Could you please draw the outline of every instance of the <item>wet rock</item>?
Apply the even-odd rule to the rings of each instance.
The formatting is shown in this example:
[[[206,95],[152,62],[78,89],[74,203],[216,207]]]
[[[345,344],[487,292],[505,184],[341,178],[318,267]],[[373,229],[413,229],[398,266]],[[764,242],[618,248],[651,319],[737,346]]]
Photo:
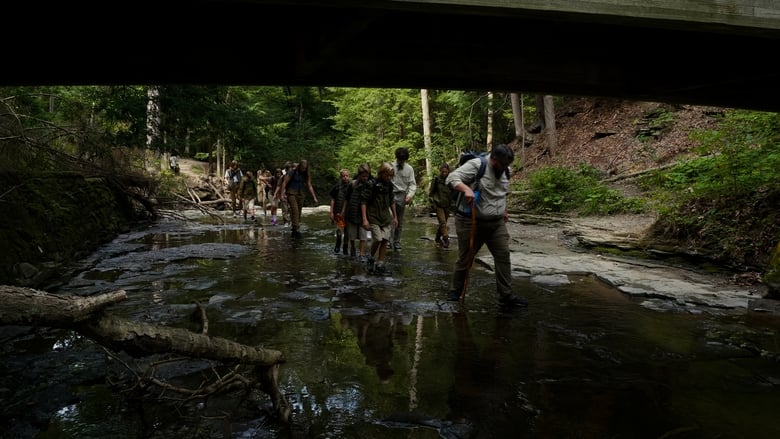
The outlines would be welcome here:
[[[693,267],[674,266],[645,258],[637,258],[623,255],[635,250],[638,254],[644,251],[642,240],[643,232],[653,223],[653,216],[628,216],[559,219],[555,221],[529,220],[520,214],[517,219],[508,223],[512,240],[510,247],[513,273],[526,273],[541,284],[557,279],[558,275],[573,274],[592,274],[602,281],[628,295],[670,301],[678,308],[688,310],[695,307],[747,311],[749,301],[763,297],[765,291],[761,285],[744,286],[735,284],[725,275],[704,272]],[[488,253],[477,255],[479,263],[492,268],[492,257]],[[602,254],[589,250],[594,247],[620,249],[614,254]],[[572,243],[572,238],[576,238],[577,243]]]

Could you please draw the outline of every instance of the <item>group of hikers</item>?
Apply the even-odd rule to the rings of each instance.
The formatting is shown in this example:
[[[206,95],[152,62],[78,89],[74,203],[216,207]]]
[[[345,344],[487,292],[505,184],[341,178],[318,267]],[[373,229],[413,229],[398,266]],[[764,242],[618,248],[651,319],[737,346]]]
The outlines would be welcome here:
[[[294,164],[288,161],[283,168],[276,168],[272,176],[269,170],[258,170],[257,177],[250,171],[243,172],[239,167],[237,161],[233,160],[226,171],[224,178],[230,198],[230,202],[233,218],[238,217],[238,209],[242,210],[244,220],[256,221],[256,202],[260,202],[265,214],[269,209],[271,213],[271,225],[278,225],[278,211],[281,210],[284,225],[291,224],[293,238],[300,238],[300,221],[306,190],[310,193],[315,204],[319,203],[312,185],[307,159]]]
[[[416,180],[413,168],[408,164],[409,152],[406,147],[400,147],[395,150],[395,163],[382,162],[376,170],[376,176],[372,178],[370,166],[366,163],[360,164],[354,179],[348,169],[340,169],[339,182],[334,185],[330,191],[330,208],[329,213],[331,221],[337,225],[335,253],[349,254],[361,262],[365,262],[367,272],[379,275],[392,275],[385,262],[388,248],[401,251],[401,239],[406,208],[412,200],[417,190]]]
[[[494,259],[497,292],[500,304],[506,306],[527,306],[527,300],[512,294],[507,205],[506,197],[509,192],[509,167],[515,157],[510,146],[502,144],[493,148],[488,156],[471,158],[453,169],[446,163],[440,165],[438,174],[432,179],[428,192],[430,208],[435,211],[438,223],[435,245],[445,249],[450,245],[448,221],[453,209],[458,246],[458,257],[452,277],[452,288],[446,298],[451,301],[462,301],[468,285],[468,277],[475,255],[485,244]],[[381,162],[373,177],[369,163],[362,163],[353,177],[349,169],[340,169],[338,182],[330,189],[330,219],[336,227],[334,252],[349,255],[365,265],[369,274],[390,276],[391,272],[386,263],[388,248],[400,252],[405,212],[417,190],[414,170],[408,162],[409,148],[400,147],[395,150],[395,162]],[[310,194],[315,205],[319,204],[311,179],[307,159],[294,164],[287,162],[284,169],[276,168],[272,176],[269,171],[258,171],[257,178],[250,170],[243,174],[236,161],[232,161],[224,176],[228,188],[234,218],[240,202],[244,220],[255,221],[255,202],[260,199],[265,213],[270,208],[272,226],[278,223],[277,211],[281,208],[284,224],[290,223],[292,239],[301,239],[301,215],[306,193]]]

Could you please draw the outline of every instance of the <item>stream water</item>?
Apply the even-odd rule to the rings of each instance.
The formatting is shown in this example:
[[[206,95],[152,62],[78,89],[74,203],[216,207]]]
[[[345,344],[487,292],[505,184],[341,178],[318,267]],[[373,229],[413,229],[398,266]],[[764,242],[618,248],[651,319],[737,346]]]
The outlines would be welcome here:
[[[780,438],[780,352],[779,321],[768,315],[712,309],[694,313],[657,312],[588,276],[568,276],[568,281],[555,286],[533,284],[527,277],[514,278],[516,293],[530,300],[529,308],[507,312],[497,307],[493,273],[475,264],[464,304],[445,302],[457,243],[445,250],[434,247],[435,223],[431,218],[407,218],[401,252],[387,251],[392,277],[367,276],[362,265],[349,256],[334,253],[334,228],[323,211],[303,215],[303,239],[291,241],[289,228],[268,225],[262,214],[257,225],[230,218],[226,225],[193,214],[192,221],[164,220],[116,239],[82,262],[82,269],[56,292],[83,295],[125,289],[129,299],[108,308],[110,313],[138,321],[187,328],[197,301],[205,307],[209,322],[208,333],[244,344],[283,351],[286,360],[279,375],[280,387],[293,408],[290,425],[279,425],[264,412],[271,401],[264,394],[222,397],[186,403],[130,398],[105,382],[112,360],[93,342],[69,331],[19,329],[3,333],[0,365],[3,437],[72,438],[277,438],[490,438],[513,437],[568,438]],[[192,365],[192,379],[201,379],[207,369]]]

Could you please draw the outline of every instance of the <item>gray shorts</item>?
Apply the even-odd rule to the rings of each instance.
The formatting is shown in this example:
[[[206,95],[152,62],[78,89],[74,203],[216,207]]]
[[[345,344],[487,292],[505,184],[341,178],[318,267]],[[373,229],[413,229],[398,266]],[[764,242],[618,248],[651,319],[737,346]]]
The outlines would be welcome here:
[[[346,223],[345,232],[348,240],[367,240],[369,232],[360,225],[348,222]]]

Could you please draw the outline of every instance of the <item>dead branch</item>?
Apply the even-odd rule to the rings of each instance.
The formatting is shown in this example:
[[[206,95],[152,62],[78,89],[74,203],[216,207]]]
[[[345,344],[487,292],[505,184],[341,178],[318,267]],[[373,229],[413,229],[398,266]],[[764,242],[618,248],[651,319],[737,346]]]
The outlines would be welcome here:
[[[210,336],[205,333],[208,321],[203,308],[199,306],[204,329],[204,333],[195,333],[185,329],[138,322],[108,315],[104,311],[107,306],[125,299],[127,295],[124,289],[89,297],[58,295],[28,288],[0,285],[0,325],[45,326],[76,330],[92,339],[104,347],[116,352],[123,351],[134,357],[171,353],[191,358],[209,359],[227,364],[253,366],[263,391],[271,396],[276,415],[287,423],[291,409],[278,388],[278,368],[286,361],[281,351],[244,345],[224,338]],[[222,391],[240,386],[253,385],[254,381],[232,373],[230,379],[218,378],[215,383],[205,387],[204,392]],[[177,389],[178,393],[187,394],[186,389]],[[151,381],[157,385],[164,383]]]
[[[208,327],[209,323],[205,308],[203,307],[201,303],[197,302],[196,303],[197,308],[195,312],[195,316],[197,319],[201,327],[201,334],[208,334]]]
[[[208,181],[208,184],[214,192],[214,193],[218,195],[223,199],[227,198],[226,194],[218,189],[214,185],[211,181]]]
[[[603,180],[605,182],[615,182],[623,180],[635,178],[639,176],[653,172],[658,171],[669,168],[680,164],[675,162],[676,163],[670,163],[657,167],[636,172],[619,175]]]
[[[195,191],[192,188],[188,187],[187,186],[187,190],[193,202],[200,204],[202,201]]]
[[[122,350],[137,356],[164,353],[174,353],[197,358],[203,358],[229,362],[237,362],[261,366],[269,366],[286,361],[280,351],[247,346],[227,339],[194,333],[188,330],[138,322],[101,314],[95,318],[85,321],[79,325],[79,330],[105,346],[109,346],[116,350]]]
[[[198,210],[205,214],[217,219],[221,222],[224,222],[224,218],[214,212],[214,210],[206,205],[215,204],[221,202],[229,202],[229,200],[203,201],[194,202],[188,199],[180,194],[173,194],[185,204]],[[180,214],[177,215],[172,212],[166,212],[165,215],[178,218],[186,221],[187,220],[185,216]]]

